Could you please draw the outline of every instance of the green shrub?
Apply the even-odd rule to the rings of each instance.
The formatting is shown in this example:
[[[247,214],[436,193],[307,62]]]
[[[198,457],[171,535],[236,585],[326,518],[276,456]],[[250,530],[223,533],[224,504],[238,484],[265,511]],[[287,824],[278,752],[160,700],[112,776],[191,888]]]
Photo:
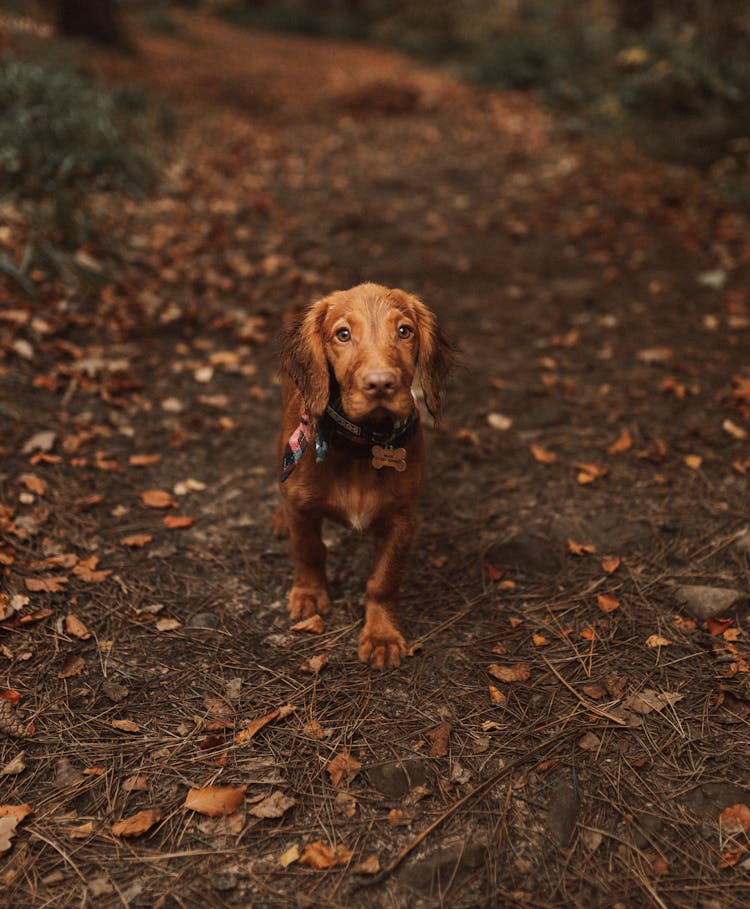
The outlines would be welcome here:
[[[51,197],[70,190],[89,191],[116,189],[139,191],[151,185],[156,173],[149,156],[144,152],[148,106],[142,94],[134,91],[108,91],[97,87],[81,74],[71,69],[6,57],[0,60],[0,192],[23,198]]]

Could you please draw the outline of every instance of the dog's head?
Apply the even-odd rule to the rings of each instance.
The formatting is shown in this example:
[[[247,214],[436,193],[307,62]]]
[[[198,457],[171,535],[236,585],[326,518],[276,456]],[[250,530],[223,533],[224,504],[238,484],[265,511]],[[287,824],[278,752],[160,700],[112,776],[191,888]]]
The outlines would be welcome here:
[[[363,284],[346,291],[337,292],[311,305],[287,334],[282,351],[282,369],[295,383],[303,396],[308,413],[313,417],[321,416],[333,393],[340,393],[340,404],[345,416],[355,423],[405,419],[412,410],[411,385],[418,370],[427,408],[435,420],[439,418],[448,374],[454,362],[453,348],[443,334],[432,311],[416,297],[398,289],[390,289],[374,284]],[[331,388],[332,380],[339,387]]]

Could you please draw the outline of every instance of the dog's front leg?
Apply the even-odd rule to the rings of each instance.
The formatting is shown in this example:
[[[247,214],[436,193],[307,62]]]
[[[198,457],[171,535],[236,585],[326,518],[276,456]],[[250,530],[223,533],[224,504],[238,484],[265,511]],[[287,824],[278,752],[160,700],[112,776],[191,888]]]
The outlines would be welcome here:
[[[409,510],[398,513],[376,523],[373,528],[375,540],[375,566],[366,588],[364,628],[360,636],[358,652],[360,659],[375,668],[394,667],[399,665],[406,652],[406,644],[398,625],[399,588],[416,521],[414,510]]]
[[[328,612],[330,605],[325,569],[327,552],[321,537],[322,518],[318,513],[300,510],[289,503],[284,502],[285,521],[291,540],[294,571],[293,585],[288,595],[288,608],[292,618],[305,618],[315,614]]]

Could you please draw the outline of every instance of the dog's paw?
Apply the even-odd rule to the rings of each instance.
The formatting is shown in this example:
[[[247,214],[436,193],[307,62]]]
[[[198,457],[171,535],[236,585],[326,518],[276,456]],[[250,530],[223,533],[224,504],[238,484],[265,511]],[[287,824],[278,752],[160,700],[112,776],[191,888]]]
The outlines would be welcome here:
[[[394,621],[384,611],[378,610],[374,617],[369,614],[359,640],[358,655],[363,662],[369,663],[373,669],[393,668],[399,666],[402,659],[406,654],[406,642]]]
[[[304,619],[316,614],[326,614],[330,609],[330,599],[326,590],[322,588],[312,587],[294,586],[291,590],[288,597],[288,607],[291,618],[296,619]]]

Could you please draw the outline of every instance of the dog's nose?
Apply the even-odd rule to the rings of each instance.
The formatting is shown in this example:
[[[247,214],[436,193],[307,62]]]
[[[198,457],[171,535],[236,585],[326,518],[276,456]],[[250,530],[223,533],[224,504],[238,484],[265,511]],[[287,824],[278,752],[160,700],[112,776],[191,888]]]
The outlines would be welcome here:
[[[362,385],[364,393],[373,397],[381,397],[392,394],[395,389],[397,384],[397,375],[392,371],[382,370],[384,371],[375,371],[368,373],[364,376]]]

